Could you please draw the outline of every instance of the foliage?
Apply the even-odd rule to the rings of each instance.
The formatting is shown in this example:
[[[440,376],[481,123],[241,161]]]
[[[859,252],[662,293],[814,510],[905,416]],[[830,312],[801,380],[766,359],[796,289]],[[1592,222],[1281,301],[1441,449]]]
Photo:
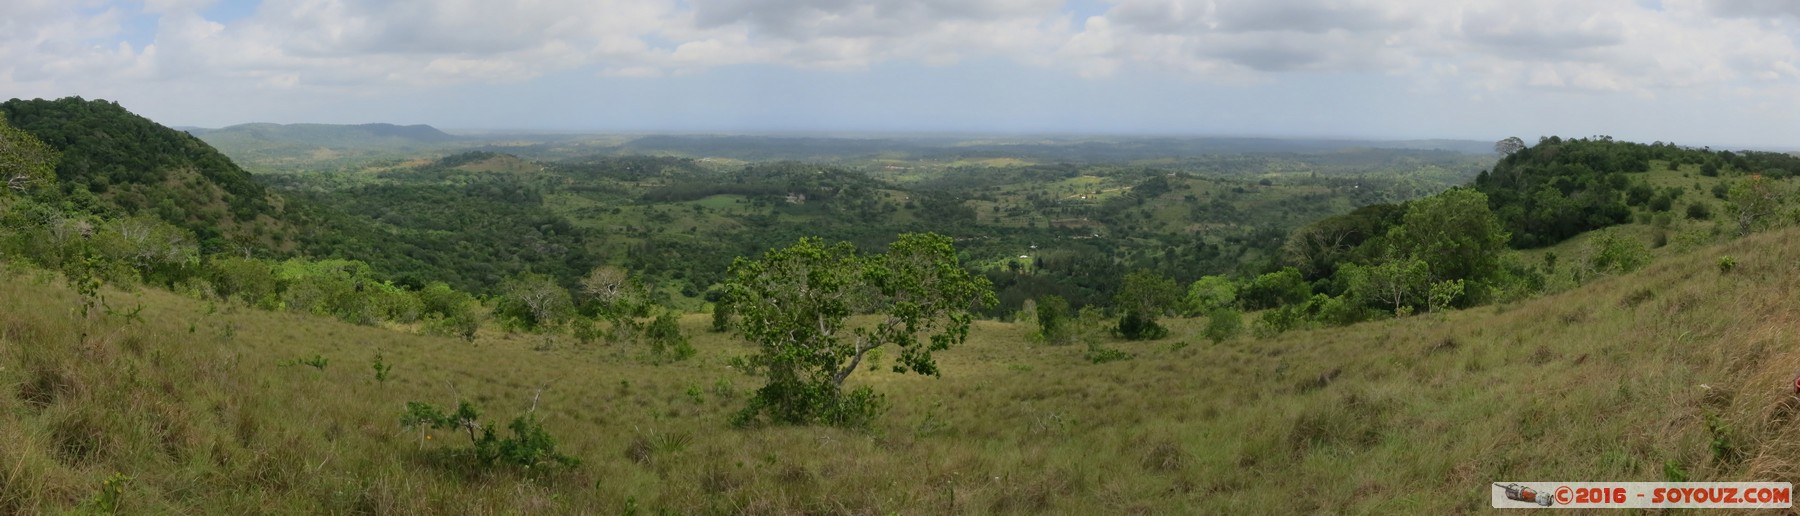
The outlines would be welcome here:
[[[729,330],[731,326],[732,314],[731,308],[729,303],[720,300],[713,303],[711,313],[711,330],[715,332],[725,332]]]
[[[385,383],[390,376],[392,365],[384,362],[383,354],[377,353],[374,358],[371,365],[374,372],[374,377],[378,383]]]
[[[1774,214],[1781,203],[1781,198],[1785,196],[1785,189],[1760,175],[1753,175],[1745,179],[1735,181],[1729,189],[1726,210],[1737,225],[1739,236],[1746,235],[1755,230],[1766,228],[1774,222]]]
[[[1728,255],[1719,257],[1716,262],[1718,270],[1722,274],[1728,274],[1736,269],[1738,261],[1733,257]]]
[[[1102,364],[1110,362],[1126,360],[1135,358],[1134,354],[1109,347],[1099,343],[1089,343],[1087,350],[1084,354],[1084,358],[1094,364]]]
[[[220,297],[228,299],[235,299],[251,305],[271,309],[278,307],[280,302],[278,295],[280,284],[272,267],[264,260],[228,256],[210,260],[208,279]]]
[[[469,454],[481,465],[490,466],[508,465],[526,468],[553,466],[573,467],[580,464],[579,459],[556,452],[556,443],[531,411],[516,417],[507,425],[512,435],[502,440],[497,436],[492,425],[482,425],[475,407],[466,401],[460,402],[455,413],[447,413],[429,404],[408,401],[401,421],[402,427],[422,430],[427,428],[463,432],[469,437],[471,448],[462,452]]]
[[[16,128],[7,123],[4,113],[0,111],[0,195],[10,192],[15,193],[25,193],[56,183],[55,170],[61,156],[57,151],[27,132]]]
[[[1161,338],[1167,335],[1167,330],[1155,321],[1176,303],[1180,295],[1179,288],[1175,282],[1148,270],[1140,270],[1125,277],[1115,299],[1114,305],[1122,314],[1115,332],[1129,340],[1149,340]]]
[[[303,365],[312,367],[319,371],[323,371],[330,361],[322,355],[316,355],[309,358],[303,357],[282,361],[277,365],[288,366]]]
[[[349,185],[325,186],[335,174],[264,176],[266,182],[289,197],[291,211],[308,222],[309,230],[298,236],[299,251],[315,256],[354,256],[399,282],[418,285],[441,280],[460,290],[484,294],[497,294],[507,279],[531,273],[550,276],[559,283],[572,285],[600,261],[591,251],[593,236],[546,206],[544,187],[518,175],[468,172],[436,165],[375,175],[361,174]]]
[[[1207,323],[1201,334],[1216,344],[1218,344],[1235,337],[1240,333],[1243,325],[1241,312],[1228,307],[1218,307],[1207,313]]]
[[[760,260],[740,259],[731,266],[727,297],[741,316],[736,333],[759,348],[746,362],[749,370],[768,380],[736,420],[743,425],[765,415],[773,422],[791,424],[813,423],[852,424],[862,422],[879,398],[866,388],[844,393],[842,384],[869,351],[890,344],[900,348],[893,370],[899,373],[940,374],[931,355],[966,340],[972,317],[968,310],[995,302],[988,282],[961,269],[949,237],[930,234],[904,234],[884,253],[860,257],[849,243],[830,244],[808,237],[787,248],[768,251]],[[846,330],[845,320],[858,309],[873,312],[879,318],[874,326]]]
[[[641,294],[642,288],[636,284],[624,269],[609,265],[603,265],[594,268],[589,274],[580,281],[580,293],[596,305],[599,313],[616,316],[629,313]]]
[[[125,487],[131,483],[133,478],[120,473],[114,473],[102,481],[100,491],[91,499],[83,504],[84,512],[91,514],[118,514],[122,505]]]
[[[495,301],[494,313],[504,328],[535,332],[548,331],[557,328],[574,313],[574,306],[570,294],[551,277],[535,274],[526,274],[508,281],[502,288],[502,293]]]
[[[1401,230],[1390,231],[1390,238],[1401,246],[1402,255],[1416,258],[1425,262],[1434,281],[1465,280],[1471,284],[1472,289],[1479,289],[1499,272],[1499,256],[1506,247],[1509,238],[1500,221],[1490,209],[1486,195],[1475,189],[1456,188],[1413,202],[1408,208]]]
[[[1595,236],[1588,249],[1587,271],[1596,274],[1624,273],[1634,271],[1648,263],[1651,259],[1648,250],[1642,241],[1613,231],[1604,231]]]
[[[645,329],[645,337],[649,342],[652,354],[660,359],[666,359],[672,361],[680,361],[692,357],[696,352],[686,336],[682,334],[679,325],[679,315],[673,312],[664,312],[656,317]]]
[[[128,111],[112,102],[71,97],[55,100],[12,100],[0,104],[0,113],[16,128],[27,132],[62,154],[54,169],[61,196],[69,198],[90,192],[106,200],[86,211],[111,215],[152,214],[192,232],[203,242],[220,242],[226,237],[250,237],[249,223],[261,216],[279,216],[263,186],[212,147],[186,133],[164,127]],[[197,174],[200,181],[182,181],[185,174]],[[43,156],[34,149],[30,155]]]
[[[1042,342],[1053,345],[1060,345],[1072,343],[1076,338],[1077,334],[1076,321],[1071,318],[1069,303],[1060,296],[1051,295],[1043,298],[1036,303],[1034,317],[1036,322],[1037,332],[1037,338]]]
[[[1430,285],[1428,294],[1429,308],[1433,312],[1443,311],[1453,306],[1457,299],[1464,295],[1465,280],[1458,279],[1435,282]]]
[[[1397,313],[1404,307],[1417,304],[1426,291],[1429,280],[1429,264],[1417,258],[1397,258],[1383,261],[1373,266],[1346,266],[1341,273],[1349,284],[1349,291],[1354,297],[1379,303]]]
[[[1256,277],[1241,289],[1238,298],[1245,308],[1252,310],[1266,309],[1288,304],[1303,302],[1312,294],[1311,288],[1297,269],[1293,267],[1285,267],[1278,271],[1267,273]]]
[[[441,282],[434,282],[419,291],[418,297],[422,305],[425,332],[429,334],[460,337],[465,340],[472,340],[480,326],[480,302],[470,294],[453,289],[448,284]]]
[[[1218,309],[1233,306],[1237,300],[1237,294],[1236,285],[1229,278],[1213,275],[1201,277],[1190,285],[1184,300],[1186,313],[1192,315],[1206,314]]]

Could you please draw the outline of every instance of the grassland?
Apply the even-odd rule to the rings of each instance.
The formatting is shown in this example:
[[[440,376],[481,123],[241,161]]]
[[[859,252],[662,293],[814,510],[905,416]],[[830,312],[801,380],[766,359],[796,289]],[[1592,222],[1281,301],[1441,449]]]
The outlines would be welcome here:
[[[749,349],[690,315],[682,323],[700,353],[688,361],[657,365],[642,348],[577,344],[565,337],[485,333],[472,343],[202,301],[158,290],[106,291],[115,315],[82,317],[76,296],[50,274],[11,266],[0,274],[0,454],[0,513],[61,513],[98,496],[104,479],[123,473],[122,506],[129,513],[613,513],[1131,513],[1470,512],[1486,507],[1487,483],[1498,480],[1800,480],[1800,431],[1791,423],[1800,405],[1790,386],[1800,355],[1792,346],[1800,288],[1800,231],[1785,229],[1662,259],[1642,270],[1526,302],[1213,345],[1194,337],[1203,320],[1177,320],[1169,340],[1108,345],[1136,354],[1132,360],[1096,365],[1083,360],[1083,348],[1030,344],[1026,326],[980,321],[967,345],[940,354],[943,379],[864,371],[851,379],[886,393],[893,407],[868,430],[785,427],[734,429],[726,421],[755,383],[726,364]],[[406,401],[450,404],[471,400],[496,427],[531,408],[580,466],[568,471],[477,470],[448,458],[458,433],[405,431],[398,421]],[[388,382],[376,382],[371,365],[378,353],[394,369]],[[323,369],[290,363],[314,355],[330,360]],[[1735,256],[1737,268],[1721,274],[1717,258]]]

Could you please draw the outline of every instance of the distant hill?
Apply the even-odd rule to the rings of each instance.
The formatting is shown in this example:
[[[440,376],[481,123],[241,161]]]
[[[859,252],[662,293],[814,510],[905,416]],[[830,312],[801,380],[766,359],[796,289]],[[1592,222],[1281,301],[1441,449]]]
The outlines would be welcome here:
[[[381,123],[350,125],[249,123],[214,129],[189,130],[192,134],[210,142],[238,143],[265,142],[269,144],[329,147],[364,148],[408,143],[431,144],[455,141],[460,139],[428,125],[400,125]]]
[[[851,138],[829,137],[744,135],[655,135],[638,138],[614,149],[614,154],[664,154],[694,157],[716,157],[749,160],[796,160],[811,161],[885,157],[944,159],[1006,157],[1042,161],[1085,162],[1107,162],[1180,158],[1212,154],[1268,153],[1323,153],[1373,149],[1389,149],[1470,154],[1491,154],[1493,142],[1454,140],[1379,141],[1226,137],[973,137],[969,138],[939,137]]]
[[[280,220],[283,202],[222,153],[200,139],[133,114],[115,102],[70,97],[56,100],[10,100],[0,105],[0,110],[12,124],[57,149],[63,157],[55,170],[61,193],[72,204],[105,215],[150,214],[193,231],[203,242],[227,239],[258,242],[277,249],[290,231]]]
[[[428,151],[464,140],[427,125],[400,125],[381,123],[351,125],[250,123],[215,129],[190,129],[189,133],[216,147],[234,159],[249,165],[279,168],[300,163],[329,163],[338,159],[361,159]]]

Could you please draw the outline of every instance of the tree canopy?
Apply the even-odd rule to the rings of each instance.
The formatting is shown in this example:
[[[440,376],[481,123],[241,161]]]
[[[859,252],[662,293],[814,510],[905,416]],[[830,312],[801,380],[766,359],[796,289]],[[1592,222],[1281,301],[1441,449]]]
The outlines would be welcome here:
[[[773,422],[796,424],[816,422],[855,424],[866,422],[880,399],[865,387],[845,394],[841,385],[870,351],[890,344],[900,349],[892,369],[898,373],[940,374],[931,354],[961,343],[967,337],[972,318],[971,309],[995,303],[989,282],[962,269],[948,237],[928,233],[901,235],[885,253],[863,256],[849,243],[827,244],[818,238],[803,238],[790,247],[768,251],[759,259],[739,258],[730,268],[725,297],[740,318],[735,327],[741,337],[757,345],[759,350],[742,363],[767,381],[737,419],[745,424],[766,415]],[[874,325],[849,327],[846,319],[858,312],[875,314]]]

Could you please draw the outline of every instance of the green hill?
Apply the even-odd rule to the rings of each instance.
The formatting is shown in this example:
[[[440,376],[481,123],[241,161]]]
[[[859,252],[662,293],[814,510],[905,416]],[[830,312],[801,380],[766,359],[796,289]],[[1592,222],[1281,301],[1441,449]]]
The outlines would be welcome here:
[[[194,232],[199,239],[217,249],[226,241],[253,242],[270,249],[289,247],[294,229],[283,221],[283,202],[230,160],[203,141],[131,113],[114,102],[71,97],[55,100],[11,100],[0,104],[0,111],[11,125],[36,137],[62,154],[56,172],[58,187],[53,195],[90,212],[107,216],[153,215]]]
[[[463,139],[426,125],[362,124],[357,125],[252,123],[213,129],[190,130],[193,134],[241,162],[258,169],[288,170],[299,164],[345,164],[371,159],[387,158],[423,152],[432,152],[458,145]]]
[[[398,125],[382,123],[347,125],[321,124],[290,124],[250,123],[215,129],[202,129],[193,131],[195,135],[220,147],[243,148],[292,146],[297,147],[364,148],[384,147],[400,144],[426,145],[456,141],[460,139],[428,125]]]

